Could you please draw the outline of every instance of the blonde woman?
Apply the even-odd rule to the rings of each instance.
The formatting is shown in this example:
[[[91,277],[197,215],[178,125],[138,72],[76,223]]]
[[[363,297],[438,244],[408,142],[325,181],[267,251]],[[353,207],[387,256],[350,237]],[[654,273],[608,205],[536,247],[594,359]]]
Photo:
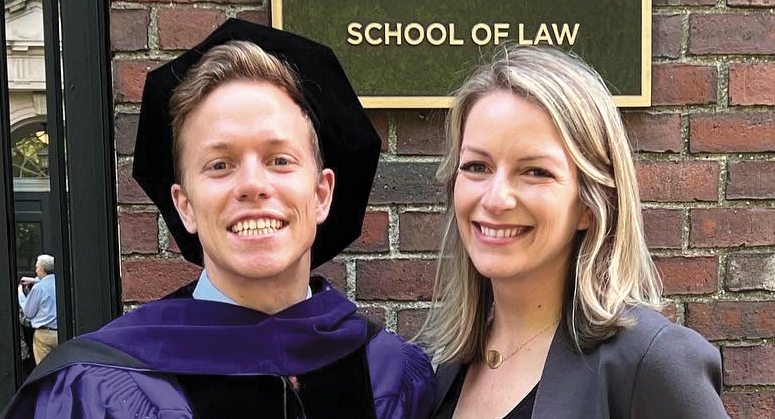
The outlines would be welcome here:
[[[580,60],[558,50],[532,47],[506,49],[491,64],[479,68],[459,91],[448,117],[446,155],[436,175],[447,185],[448,209],[432,310],[419,338],[439,364],[435,417],[460,419],[521,418],[695,418],[710,419],[727,417],[720,399],[721,377],[719,352],[696,332],[668,321],[655,310],[660,308],[661,285],[645,244],[634,166],[621,118],[600,76]]]

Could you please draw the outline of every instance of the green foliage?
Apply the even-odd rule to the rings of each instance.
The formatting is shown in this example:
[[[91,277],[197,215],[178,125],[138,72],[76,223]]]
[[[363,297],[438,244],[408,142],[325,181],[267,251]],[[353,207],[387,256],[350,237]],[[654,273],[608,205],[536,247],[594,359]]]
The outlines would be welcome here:
[[[36,133],[32,133],[20,139],[12,150],[13,172],[13,177],[24,178],[48,178],[48,168],[43,167],[39,153],[42,150],[48,147]]]

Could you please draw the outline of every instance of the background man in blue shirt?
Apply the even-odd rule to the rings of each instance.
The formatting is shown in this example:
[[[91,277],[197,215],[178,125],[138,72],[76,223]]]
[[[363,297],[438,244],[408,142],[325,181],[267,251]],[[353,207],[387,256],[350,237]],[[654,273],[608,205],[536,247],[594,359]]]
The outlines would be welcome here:
[[[18,295],[19,304],[25,317],[30,320],[32,326],[35,330],[33,337],[33,354],[37,365],[58,343],[57,326],[56,290],[54,270],[54,257],[45,254],[37,257],[36,270],[37,279],[22,278],[22,282],[32,282],[34,285],[28,295],[24,295],[23,284],[19,284]]]

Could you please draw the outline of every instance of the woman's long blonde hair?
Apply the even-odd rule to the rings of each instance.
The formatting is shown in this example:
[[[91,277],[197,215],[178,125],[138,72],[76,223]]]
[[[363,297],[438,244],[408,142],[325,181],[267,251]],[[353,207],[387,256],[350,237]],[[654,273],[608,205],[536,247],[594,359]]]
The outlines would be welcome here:
[[[557,49],[542,47],[508,47],[498,52],[492,63],[479,67],[458,91],[447,118],[446,135],[446,153],[435,177],[446,186],[447,207],[432,306],[428,317],[417,339],[433,357],[435,362],[469,362],[479,359],[484,352],[488,317],[493,301],[491,281],[479,273],[473,265],[461,240],[454,210],[454,187],[459,164],[459,155],[466,119],[471,108],[479,99],[495,91],[509,91],[534,103],[550,115],[572,160],[579,169],[579,199],[590,209],[592,220],[589,229],[577,234],[563,305],[563,331],[578,351],[589,349],[616,334],[619,328],[634,324],[625,312],[629,306],[641,305],[656,308],[660,306],[661,284],[645,243],[637,181],[626,132],[610,93],[599,75],[580,59]]]

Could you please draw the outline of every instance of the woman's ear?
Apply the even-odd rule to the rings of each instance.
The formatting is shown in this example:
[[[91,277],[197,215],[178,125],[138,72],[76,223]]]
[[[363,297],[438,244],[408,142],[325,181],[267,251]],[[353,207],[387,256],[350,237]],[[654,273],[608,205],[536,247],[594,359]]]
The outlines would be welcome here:
[[[577,226],[577,230],[586,230],[590,227],[592,220],[592,214],[591,210],[586,206],[582,202],[580,210],[579,218]]]

